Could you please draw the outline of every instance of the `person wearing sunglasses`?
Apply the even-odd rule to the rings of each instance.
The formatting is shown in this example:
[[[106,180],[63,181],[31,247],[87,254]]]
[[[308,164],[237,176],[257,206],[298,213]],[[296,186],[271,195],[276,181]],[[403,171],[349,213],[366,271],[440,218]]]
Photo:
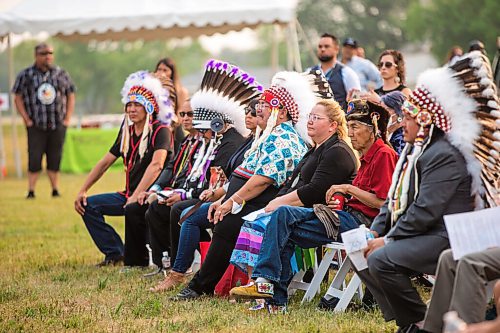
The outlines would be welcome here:
[[[42,166],[42,156],[46,155],[47,172],[52,188],[52,197],[58,197],[59,173],[61,159],[66,130],[74,110],[76,88],[69,75],[64,69],[54,65],[53,47],[45,43],[40,43],[35,48],[35,63],[19,73],[11,92],[15,94],[14,101],[17,110],[21,116],[27,128],[28,156],[28,192],[27,199],[34,199],[36,185]]]
[[[200,200],[205,201],[195,212],[187,214],[181,226],[180,233],[171,236],[171,247],[176,247],[176,257],[171,269],[163,280],[149,290],[153,292],[163,292],[174,288],[184,283],[189,276],[189,271],[194,259],[195,250],[198,248],[200,242],[210,241],[211,237],[206,230],[212,227],[207,217],[210,205],[214,202],[221,199],[226,194],[226,185],[215,190],[207,189],[200,194]],[[246,152],[251,146],[255,138],[255,134],[258,124],[258,120],[255,107],[258,102],[258,97],[249,102],[245,109],[245,125],[247,129],[251,131],[246,140],[230,158],[227,164],[223,170],[225,175],[230,175],[227,182],[230,182],[232,173],[236,167],[242,163]],[[183,211],[182,217],[193,209],[190,206]]]
[[[161,173],[153,184],[149,188],[139,193],[137,203],[127,208],[125,223],[125,240],[124,251],[128,257],[135,257],[134,264],[138,266],[148,266],[148,256],[145,245],[148,239],[145,213],[150,209],[151,216],[156,216],[168,215],[170,212],[170,207],[165,205],[158,204],[158,201],[153,201],[148,205],[147,199],[154,193],[165,189],[180,188],[186,181],[188,167],[193,163],[194,156],[200,147],[201,136],[193,126],[193,113],[189,101],[185,101],[179,112],[180,117],[179,120],[183,130],[189,133],[180,144],[178,152],[166,163]],[[161,254],[157,261],[153,261],[157,264],[161,263]],[[161,272],[161,264],[158,269],[155,273]],[[132,264],[128,260],[126,264]]]
[[[402,53],[396,50],[384,50],[379,57],[378,67],[383,80],[383,84],[379,89],[375,89],[375,93],[381,96],[393,91],[401,91],[404,95],[408,97],[411,91],[405,84],[406,73],[405,70],[405,62]]]

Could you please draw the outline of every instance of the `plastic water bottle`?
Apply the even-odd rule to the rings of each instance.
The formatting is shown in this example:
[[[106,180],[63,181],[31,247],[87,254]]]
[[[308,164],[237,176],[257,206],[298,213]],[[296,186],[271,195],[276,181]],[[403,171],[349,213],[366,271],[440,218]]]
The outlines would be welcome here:
[[[163,251],[162,264],[164,270],[165,270],[169,269],[171,264],[169,255],[167,251],[165,251],[164,253]]]
[[[451,311],[446,313],[443,317],[444,321],[444,328],[443,333],[457,333],[462,332],[466,329],[467,325],[466,324],[462,319],[458,317],[458,315],[456,311]]]
[[[365,231],[365,233],[367,241],[368,241],[376,238],[374,236],[371,232],[363,223],[360,227],[361,228]]]

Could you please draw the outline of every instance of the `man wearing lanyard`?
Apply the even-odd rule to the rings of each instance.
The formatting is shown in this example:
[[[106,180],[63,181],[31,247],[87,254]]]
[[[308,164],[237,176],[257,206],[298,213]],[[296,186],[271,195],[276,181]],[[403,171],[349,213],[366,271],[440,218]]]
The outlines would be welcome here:
[[[47,173],[51,183],[53,197],[59,197],[58,186],[59,170],[66,130],[74,110],[75,100],[75,87],[68,73],[61,68],[53,66],[53,47],[45,43],[41,43],[35,47],[35,61],[34,65],[25,69],[18,74],[12,91],[15,95],[14,102],[19,113],[23,119],[27,129],[28,139],[28,192],[27,199],[35,199],[35,186],[42,168],[41,163],[43,155],[46,154],[47,166]]]

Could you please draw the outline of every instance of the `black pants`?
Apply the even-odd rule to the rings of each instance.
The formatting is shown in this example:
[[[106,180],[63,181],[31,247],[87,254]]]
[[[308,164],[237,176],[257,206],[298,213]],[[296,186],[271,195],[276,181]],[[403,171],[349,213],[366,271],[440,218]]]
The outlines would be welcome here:
[[[234,215],[230,214],[226,215],[222,221],[216,224],[214,228],[212,241],[201,269],[198,271],[189,284],[189,288],[199,293],[209,294],[213,294],[215,287],[225,272],[230,262],[230,258],[238,237],[243,222],[242,217],[256,210],[263,208],[265,204],[259,205],[253,205],[247,203],[239,214]]]
[[[156,201],[151,204],[147,210],[145,216],[149,231],[150,238],[150,242],[152,250],[153,261],[157,266],[161,267],[162,265],[161,261],[164,251],[168,251],[171,257],[171,265],[173,265],[175,261],[175,255],[177,252],[177,247],[180,231],[180,226],[178,226],[179,216],[183,209],[195,204],[198,200],[192,199],[194,200],[181,201],[171,206],[160,204]],[[176,242],[175,249],[173,249],[171,232],[175,235]],[[177,218],[172,219],[171,216],[172,212]]]
[[[145,218],[145,214],[148,208],[148,204],[141,205],[137,203],[126,205],[125,212],[125,234],[124,257],[124,264],[127,266],[148,266],[149,262],[149,257],[146,245],[149,241],[149,233]]]
[[[38,172],[42,170],[42,158],[45,153],[46,156],[47,170],[58,172],[59,171],[66,131],[66,127],[61,124],[59,124],[55,130],[45,130],[32,126],[27,128],[28,154],[28,172]]]

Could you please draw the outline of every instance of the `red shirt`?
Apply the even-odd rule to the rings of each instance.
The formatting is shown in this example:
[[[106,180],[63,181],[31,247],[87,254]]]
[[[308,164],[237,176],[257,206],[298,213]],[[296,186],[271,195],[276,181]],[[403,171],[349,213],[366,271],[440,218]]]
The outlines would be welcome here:
[[[360,158],[361,165],[355,178],[351,184],[363,190],[374,194],[380,199],[385,200],[391,185],[392,177],[398,157],[395,151],[387,145],[379,137],[370,148],[367,153]],[[369,207],[354,197],[348,201],[347,205],[356,210],[373,219],[378,215],[379,209]]]

